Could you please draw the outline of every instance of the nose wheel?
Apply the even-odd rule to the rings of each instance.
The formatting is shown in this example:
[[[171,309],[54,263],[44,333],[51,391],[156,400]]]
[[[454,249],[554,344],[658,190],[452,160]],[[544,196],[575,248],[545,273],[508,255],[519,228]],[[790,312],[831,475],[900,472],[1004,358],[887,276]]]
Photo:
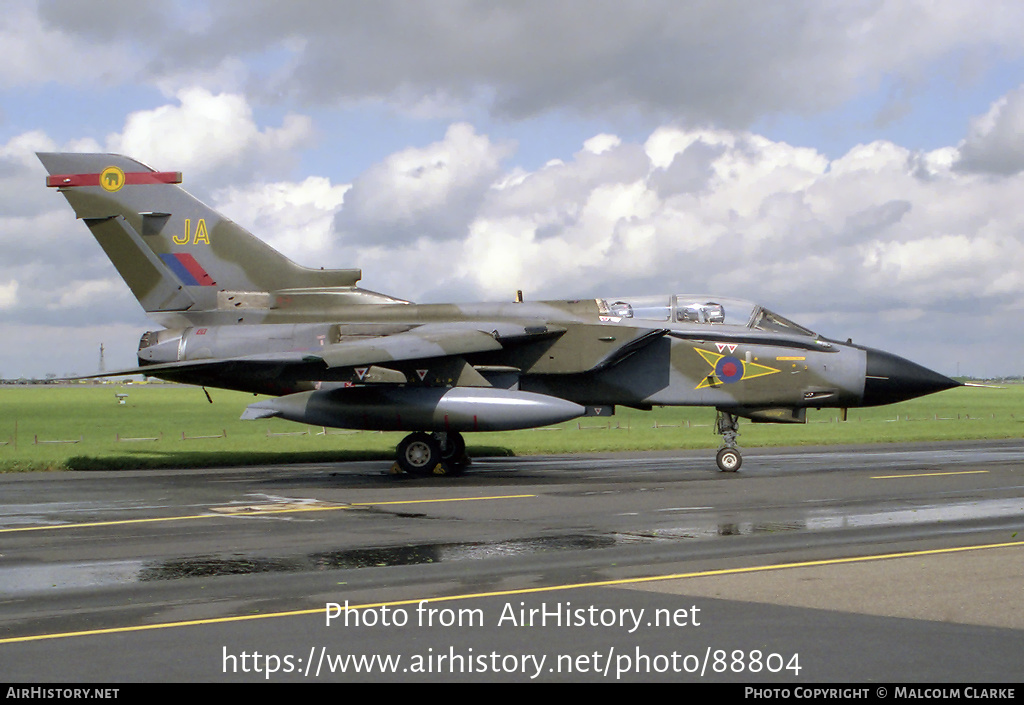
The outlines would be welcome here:
[[[717,465],[722,472],[734,472],[738,471],[742,464],[742,458],[738,450],[730,448],[723,448],[718,451],[716,458]]]
[[[716,455],[716,462],[721,472],[737,472],[742,464],[742,458],[736,442],[738,434],[738,416],[718,409],[715,428],[716,433],[723,436],[723,446]]]

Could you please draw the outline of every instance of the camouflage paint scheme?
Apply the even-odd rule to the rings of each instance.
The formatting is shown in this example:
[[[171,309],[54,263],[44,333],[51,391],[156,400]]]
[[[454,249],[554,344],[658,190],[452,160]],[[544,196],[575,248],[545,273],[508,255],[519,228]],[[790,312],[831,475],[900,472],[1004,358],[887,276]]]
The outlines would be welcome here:
[[[646,410],[656,405],[708,406],[719,410],[718,430],[726,439],[718,461],[723,471],[739,468],[736,416],[767,422],[803,423],[807,407],[855,407],[889,403],[957,386],[957,382],[894,355],[824,338],[750,302],[704,295],[527,302],[418,305],[358,287],[361,271],[311,269],[296,264],[179,188],[181,173],[158,172],[128,157],[108,154],[39,153],[50,175],[46,185],[57,188],[83,220],[150,317],[166,328],[144,334],[138,351],[140,367],[130,371],[186,383],[278,396],[249,406],[244,418],[275,416],[326,426],[414,431],[398,448],[398,467],[417,474],[458,472],[464,464],[462,431],[534,427],[585,415],[609,415],[617,404]]]

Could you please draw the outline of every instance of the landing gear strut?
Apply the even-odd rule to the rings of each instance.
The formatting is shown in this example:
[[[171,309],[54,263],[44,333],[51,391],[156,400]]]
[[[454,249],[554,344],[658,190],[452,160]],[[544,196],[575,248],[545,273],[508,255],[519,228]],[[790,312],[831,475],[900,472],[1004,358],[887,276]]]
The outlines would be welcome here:
[[[461,434],[439,432],[431,434],[417,432],[406,436],[396,447],[396,465],[398,469],[413,476],[444,475],[460,475],[469,463],[465,442]]]
[[[431,435],[441,446],[441,462],[443,473],[436,470],[434,474],[461,475],[470,463],[470,459],[466,452],[466,444],[462,434],[455,432],[438,432]]]
[[[742,464],[742,457],[737,447],[736,438],[738,434],[738,417],[722,410],[718,410],[716,419],[715,432],[723,437],[723,446],[718,452],[716,458],[717,465],[722,472],[737,472]]]

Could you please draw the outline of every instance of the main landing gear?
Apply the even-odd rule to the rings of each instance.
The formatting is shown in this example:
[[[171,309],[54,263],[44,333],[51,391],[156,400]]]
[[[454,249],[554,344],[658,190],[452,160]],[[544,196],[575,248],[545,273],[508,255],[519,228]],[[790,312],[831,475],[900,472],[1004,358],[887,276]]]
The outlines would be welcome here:
[[[722,472],[737,472],[742,465],[742,457],[735,442],[738,434],[738,417],[732,414],[719,409],[717,413],[715,432],[723,437],[723,446],[718,452],[716,458],[717,465]]]
[[[414,476],[442,475],[460,475],[469,463],[469,458],[466,453],[466,444],[461,434],[456,432],[438,432],[430,434],[418,431],[407,436],[396,447],[397,459],[392,471],[399,470]]]

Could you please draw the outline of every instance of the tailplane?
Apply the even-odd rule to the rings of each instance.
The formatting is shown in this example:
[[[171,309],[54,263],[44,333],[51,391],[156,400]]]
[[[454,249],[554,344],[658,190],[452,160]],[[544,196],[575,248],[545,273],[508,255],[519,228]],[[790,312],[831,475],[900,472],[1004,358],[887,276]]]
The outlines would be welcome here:
[[[49,173],[46,185],[58,189],[91,231],[147,313],[165,325],[255,322],[275,310],[271,317],[298,320],[340,306],[365,303],[407,303],[397,299],[358,288],[360,269],[325,270],[301,267],[179,187],[181,172],[159,172],[131,158],[112,154],[44,153],[37,154]]]

